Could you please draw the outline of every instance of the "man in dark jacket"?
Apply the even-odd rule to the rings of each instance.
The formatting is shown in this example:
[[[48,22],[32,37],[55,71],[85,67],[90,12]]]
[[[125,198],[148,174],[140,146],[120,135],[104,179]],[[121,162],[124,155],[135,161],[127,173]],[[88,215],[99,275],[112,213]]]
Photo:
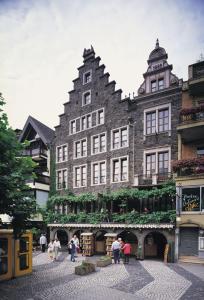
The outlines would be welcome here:
[[[75,257],[76,247],[73,240],[71,240],[70,247],[71,261],[74,262],[75,262]]]

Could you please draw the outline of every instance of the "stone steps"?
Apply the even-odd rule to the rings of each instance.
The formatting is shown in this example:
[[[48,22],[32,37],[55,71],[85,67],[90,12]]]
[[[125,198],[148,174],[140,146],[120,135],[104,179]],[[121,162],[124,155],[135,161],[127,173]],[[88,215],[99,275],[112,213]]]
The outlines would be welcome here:
[[[179,258],[179,262],[186,263],[191,263],[200,264],[204,264],[204,259],[202,258],[200,258],[196,256],[180,256]]]

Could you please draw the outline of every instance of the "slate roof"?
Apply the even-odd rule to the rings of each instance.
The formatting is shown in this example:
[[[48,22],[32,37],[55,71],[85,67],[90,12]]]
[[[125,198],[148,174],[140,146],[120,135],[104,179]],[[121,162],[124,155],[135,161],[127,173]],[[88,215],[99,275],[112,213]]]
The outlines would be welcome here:
[[[50,144],[52,140],[54,137],[54,130],[53,130],[47,126],[36,119],[30,116],[29,116],[25,124],[22,132],[19,138],[19,141],[22,142],[26,139],[26,135],[29,124],[35,130],[44,143],[45,144]]]

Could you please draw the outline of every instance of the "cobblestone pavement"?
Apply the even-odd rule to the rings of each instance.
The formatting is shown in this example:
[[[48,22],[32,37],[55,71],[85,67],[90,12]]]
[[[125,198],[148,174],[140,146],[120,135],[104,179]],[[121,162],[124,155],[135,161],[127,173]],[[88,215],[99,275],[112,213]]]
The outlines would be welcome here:
[[[194,275],[196,273],[196,266],[193,268],[194,274],[186,270],[177,264],[170,264],[166,265],[160,261],[146,260],[141,262],[131,259],[129,265],[119,264],[113,264],[105,268],[97,268],[96,272],[86,276],[78,276],[74,274],[74,267],[80,264],[84,258],[80,256],[75,263],[68,261],[65,253],[62,252],[57,262],[52,262],[48,259],[47,254],[38,252],[33,255],[33,274],[0,283],[0,300],[49,300],[58,299],[63,300],[67,299],[84,300],[101,300],[105,299],[112,300],[131,300],[136,299],[145,300],[149,299],[156,300],[163,300],[192,299],[199,300],[204,299],[204,281]],[[203,269],[198,269],[201,274]],[[95,260],[96,256],[90,259]]]

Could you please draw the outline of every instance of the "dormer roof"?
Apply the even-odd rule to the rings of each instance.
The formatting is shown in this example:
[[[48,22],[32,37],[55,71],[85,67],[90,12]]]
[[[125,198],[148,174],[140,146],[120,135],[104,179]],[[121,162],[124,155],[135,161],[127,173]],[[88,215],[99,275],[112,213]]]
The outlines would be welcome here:
[[[167,59],[168,56],[165,49],[159,46],[159,41],[157,38],[155,48],[153,51],[152,50],[149,56],[148,63],[150,63],[154,61],[159,60],[163,58]]]

